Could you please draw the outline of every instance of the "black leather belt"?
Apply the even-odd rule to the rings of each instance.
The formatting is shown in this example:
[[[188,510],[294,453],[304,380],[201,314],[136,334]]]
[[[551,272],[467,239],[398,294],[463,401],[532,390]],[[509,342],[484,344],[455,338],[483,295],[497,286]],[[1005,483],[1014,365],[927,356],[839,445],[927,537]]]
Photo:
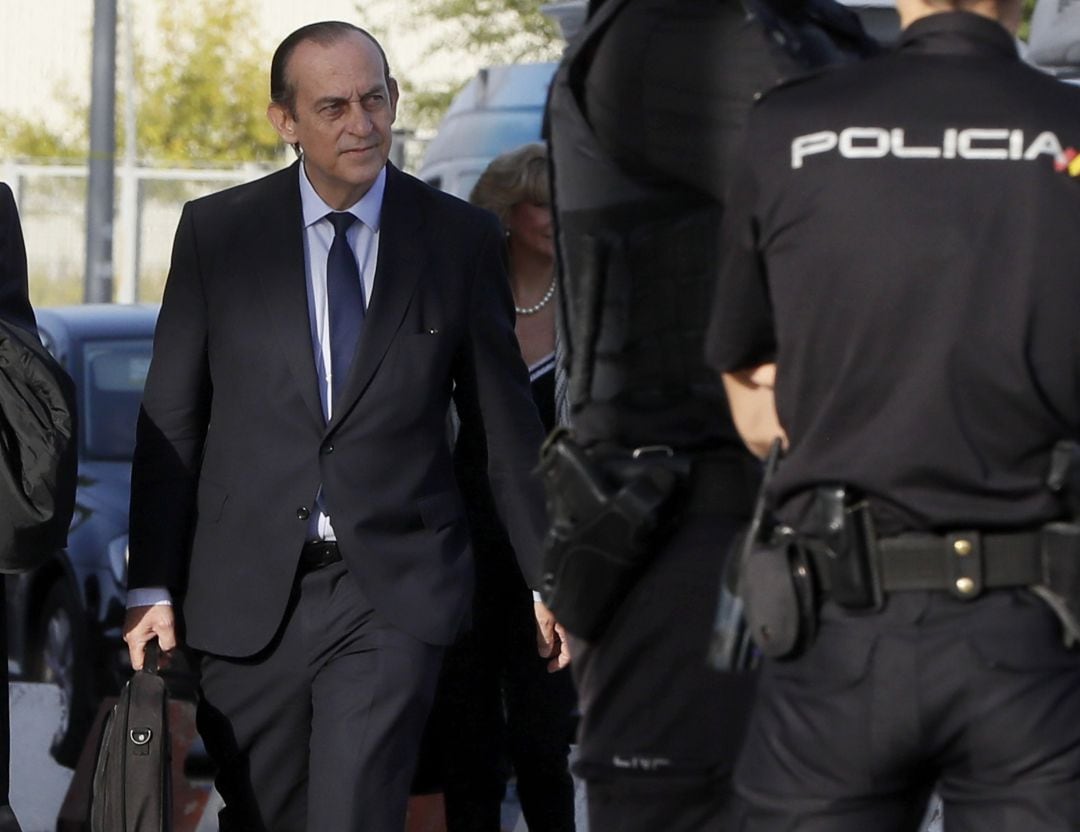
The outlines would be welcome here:
[[[308,572],[320,569],[342,560],[341,554],[338,545],[335,541],[313,541],[304,544],[301,554],[299,567],[302,572]]]
[[[877,571],[883,592],[909,590],[947,590],[959,598],[967,599],[976,597],[986,589],[1029,586],[1043,583],[1042,533],[1038,531],[994,534],[975,531],[956,531],[945,535],[913,534],[877,539]],[[828,590],[828,570],[824,559],[830,557],[821,546],[810,544],[817,566],[816,572],[823,589]]]

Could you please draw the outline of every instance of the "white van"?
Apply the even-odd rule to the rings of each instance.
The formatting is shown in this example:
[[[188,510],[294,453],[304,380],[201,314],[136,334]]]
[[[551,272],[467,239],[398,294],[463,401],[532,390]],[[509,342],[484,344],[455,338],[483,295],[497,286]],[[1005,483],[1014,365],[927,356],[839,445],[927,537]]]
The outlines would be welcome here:
[[[556,67],[555,62],[496,66],[482,69],[456,96],[441,122],[437,134],[428,145],[418,176],[436,187],[465,199],[490,160],[501,153],[526,143],[540,140],[547,91]]]

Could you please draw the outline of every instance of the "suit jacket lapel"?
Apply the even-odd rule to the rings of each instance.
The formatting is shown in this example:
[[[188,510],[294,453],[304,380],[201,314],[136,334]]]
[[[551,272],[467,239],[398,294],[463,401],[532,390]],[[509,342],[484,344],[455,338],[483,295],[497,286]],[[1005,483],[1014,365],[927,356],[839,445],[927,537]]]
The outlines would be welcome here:
[[[386,187],[381,214],[376,278],[357,352],[341,402],[336,408],[330,425],[331,429],[346,416],[366,389],[400,327],[413,295],[427,258],[426,248],[419,244],[421,220],[417,199],[410,192],[414,186],[406,176],[388,163]]]
[[[259,241],[261,263],[258,269],[260,285],[277,344],[282,351],[300,390],[301,397],[319,423],[324,421],[312,346],[303,240],[304,227],[300,200],[298,162],[283,171],[267,179],[268,192],[257,213],[257,227],[253,236]]]

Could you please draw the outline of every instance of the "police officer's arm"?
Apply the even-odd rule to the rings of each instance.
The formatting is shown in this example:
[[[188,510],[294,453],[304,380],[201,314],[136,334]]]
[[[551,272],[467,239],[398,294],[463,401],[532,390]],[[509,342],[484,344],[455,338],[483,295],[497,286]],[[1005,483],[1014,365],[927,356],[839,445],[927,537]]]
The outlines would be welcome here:
[[[776,363],[767,363],[738,371],[722,373],[722,378],[733,420],[739,435],[750,450],[760,458],[764,458],[768,453],[774,439],[779,437],[786,449],[788,441],[778,417],[775,404],[774,387],[776,372]]]
[[[710,323],[706,338],[706,359],[721,374],[735,426],[744,442],[757,456],[764,457],[776,436],[788,443],[777,414],[774,395],[776,342],[771,303],[756,213],[759,189],[753,154],[747,150],[757,145],[748,138],[734,169],[738,172],[728,197],[721,239],[721,258]],[[747,134],[752,130],[753,116]]]

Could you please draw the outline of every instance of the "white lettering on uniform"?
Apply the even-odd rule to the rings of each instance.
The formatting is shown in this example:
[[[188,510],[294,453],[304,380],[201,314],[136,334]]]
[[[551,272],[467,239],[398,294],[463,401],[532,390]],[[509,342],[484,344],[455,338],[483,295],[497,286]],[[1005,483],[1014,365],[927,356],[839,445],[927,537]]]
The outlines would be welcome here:
[[[944,133],[943,140],[943,150],[942,154],[944,159],[955,159],[957,154],[957,136],[958,132],[956,128],[947,128]]]
[[[839,153],[846,158],[882,158],[888,154],[890,146],[889,133],[884,128],[876,127],[850,127],[843,130],[839,136]]]
[[[791,164],[793,169],[802,168],[804,157],[814,154],[827,152],[835,148],[837,144],[837,133],[830,131],[821,131],[814,133],[808,134],[797,137],[792,141],[791,156]]]
[[[1025,160],[1034,160],[1040,155],[1052,155],[1057,163],[1066,163],[1066,158],[1060,142],[1054,133],[1049,131],[1044,131],[1035,138],[1022,155]]]
[[[1005,129],[989,128],[969,128],[960,131],[958,139],[958,150],[961,158],[975,160],[1003,160],[1008,158],[1006,147],[983,147],[976,146],[976,142],[1003,142],[1009,139],[1009,131]]]
[[[849,127],[839,132],[826,130],[797,136],[791,142],[791,165],[793,169],[803,168],[807,157],[836,150],[841,157],[848,159],[879,159],[890,155],[899,159],[941,159],[1030,161],[1044,155],[1050,156],[1060,165],[1068,162],[1058,137],[1052,131],[1043,131],[1025,147],[1024,130],[1004,128],[945,128],[940,146],[907,146],[904,128],[862,127]]]
[[[903,128],[893,128],[891,132],[891,144],[893,154],[899,158],[939,158],[942,154],[942,149],[937,147],[907,147],[905,144],[905,132]]]
[[[1022,160],[1024,147],[1023,146],[1024,139],[1022,130],[1015,129],[1011,131],[1009,141],[1009,159],[1015,161]]]

